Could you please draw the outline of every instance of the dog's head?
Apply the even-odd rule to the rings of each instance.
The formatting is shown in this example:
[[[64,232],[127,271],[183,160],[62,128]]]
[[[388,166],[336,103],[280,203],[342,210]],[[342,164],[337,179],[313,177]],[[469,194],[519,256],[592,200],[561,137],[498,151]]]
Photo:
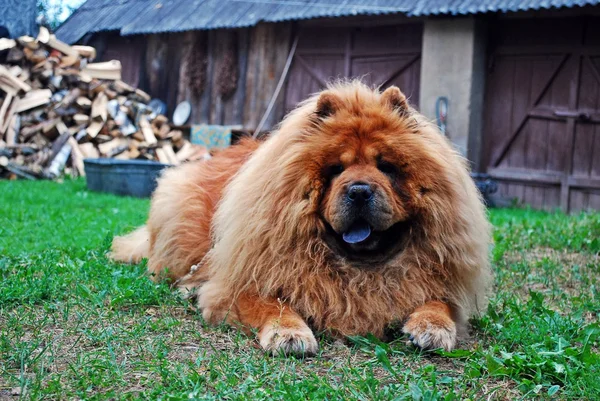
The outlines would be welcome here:
[[[307,169],[313,186],[318,193],[318,215],[322,225],[321,234],[330,248],[347,259],[368,262],[382,260],[402,250],[406,245],[416,224],[422,224],[424,210],[435,205],[429,199],[444,190],[442,168],[435,149],[421,133],[415,111],[410,108],[404,94],[396,87],[390,87],[381,94],[358,85],[342,91],[333,88],[320,94],[317,101],[309,134],[305,137],[307,154],[310,154],[312,168]]]

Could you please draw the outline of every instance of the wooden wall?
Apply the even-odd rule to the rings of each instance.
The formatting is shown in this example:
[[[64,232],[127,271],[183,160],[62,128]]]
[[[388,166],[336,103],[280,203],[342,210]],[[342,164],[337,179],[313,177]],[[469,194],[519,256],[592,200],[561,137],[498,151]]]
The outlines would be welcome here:
[[[148,92],[151,96],[163,100],[167,105],[169,118],[179,102],[186,100],[192,104],[192,113],[188,124],[204,123],[224,125],[240,125],[251,130],[257,126],[267,107],[284,67],[291,43],[292,23],[278,24],[262,24],[252,28],[171,33],[129,37],[122,37],[112,33],[99,34],[89,43],[99,48],[100,60],[119,59],[123,66],[123,79]],[[223,79],[223,65],[227,62],[231,63],[231,49],[235,49],[234,63],[237,67],[237,83],[233,91],[223,97],[219,84]],[[203,62],[205,74],[200,94],[191,89],[188,75],[191,59],[195,64]],[[284,91],[282,91],[265,126],[266,130],[280,121],[284,113]],[[190,56],[191,52],[204,53],[196,56]]]

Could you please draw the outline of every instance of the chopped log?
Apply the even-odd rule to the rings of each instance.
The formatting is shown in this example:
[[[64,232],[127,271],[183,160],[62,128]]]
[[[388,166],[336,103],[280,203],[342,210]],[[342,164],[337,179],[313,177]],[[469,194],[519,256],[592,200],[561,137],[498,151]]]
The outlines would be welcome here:
[[[153,144],[157,143],[157,140],[151,127],[146,117],[142,116],[139,121],[139,125],[143,135],[145,141],[149,144]]]
[[[110,60],[112,61],[97,63],[92,63],[88,64],[85,68],[83,68],[82,72],[93,78],[99,79],[110,80],[121,80],[121,65],[120,61],[116,60]]]
[[[24,51],[19,48],[15,47],[11,49],[10,49],[6,58],[7,62],[12,63],[16,63],[22,61],[25,56]]]
[[[69,137],[68,143],[71,147],[71,156],[72,164],[76,171],[78,175],[82,177],[85,176],[85,172],[84,165],[83,161],[84,157],[77,142],[73,137]]]
[[[7,38],[0,38],[0,51],[7,50],[14,48],[17,44],[17,43],[15,40]]]
[[[99,133],[102,129],[105,123],[101,122],[93,121],[88,127],[86,131],[88,136],[91,138],[95,138]]]
[[[72,48],[76,51],[77,51],[79,55],[88,59],[92,60],[96,58],[96,50],[94,47],[81,45],[73,45]]]
[[[136,89],[131,86],[123,81],[119,79],[120,80],[115,80],[112,84],[115,90],[119,93],[130,93],[135,91]]]
[[[78,125],[85,125],[89,124],[90,120],[90,117],[87,115],[78,113],[73,116],[73,121]]]
[[[0,78],[8,84],[27,92],[31,90],[31,86],[17,78],[13,76],[7,68],[0,64]]]
[[[117,138],[107,142],[98,145],[99,152],[104,155],[109,155],[113,156],[124,151],[124,150],[129,149],[128,141],[124,138]]]
[[[13,95],[11,94],[7,94],[7,95],[4,99],[1,106],[0,107],[0,137],[1,139],[3,133],[5,132],[1,130],[1,129],[7,116],[7,112],[9,108],[13,102]]]
[[[159,138],[164,140],[165,139],[169,138],[169,134],[171,133],[171,130],[168,124],[163,124],[158,131],[157,135]]]
[[[164,164],[169,164],[169,159],[166,154],[164,150],[161,148],[156,148],[155,150],[158,161]]]
[[[178,159],[177,158],[172,146],[169,144],[165,144],[161,148],[165,154],[170,163],[167,164],[173,165],[177,165],[180,163]]]
[[[6,132],[14,114],[15,114],[16,109],[18,104],[18,100],[14,100],[9,105],[5,115],[3,117],[0,109],[0,121],[2,121],[2,124],[0,124],[0,136],[1,136]]]
[[[79,149],[82,154],[83,154],[84,158],[98,158],[100,155],[93,143],[88,142],[88,143],[79,144]]]
[[[85,110],[86,110],[90,109],[92,105],[92,101],[89,98],[81,96],[82,97],[78,97],[75,102],[78,106]]]
[[[95,121],[99,121],[106,122],[108,113],[107,107],[108,99],[106,95],[102,92],[97,95],[92,104],[91,111],[91,119]]]
[[[40,42],[47,45],[51,48],[60,52],[68,56],[79,57],[79,53],[69,45],[57,39],[55,35],[50,33],[47,28],[42,26],[39,31],[37,39]]]
[[[34,50],[38,49],[39,48],[39,44],[36,40],[36,39],[30,36],[22,36],[18,38],[17,39],[18,43],[22,46],[29,49]]]
[[[140,89],[136,89],[135,92],[136,95],[145,103],[149,103],[151,100],[151,98],[149,94]]]
[[[49,89],[39,89],[37,90],[33,90],[29,92],[23,97],[19,99],[17,108],[16,112],[20,113],[33,108],[48,104],[52,95],[52,91]]]
[[[67,134],[68,134],[70,137],[71,133],[67,127],[62,120],[59,120],[56,125],[56,128],[58,132],[60,135]]]
[[[18,134],[20,127],[20,117],[17,115],[13,115],[12,119],[11,120],[8,125],[7,131],[6,132],[5,141],[7,146],[15,145],[16,143],[17,134]]]
[[[51,161],[50,165],[44,173],[51,178],[54,178],[60,175],[60,174],[64,168],[72,149],[71,145],[67,142],[65,142],[56,155]]]

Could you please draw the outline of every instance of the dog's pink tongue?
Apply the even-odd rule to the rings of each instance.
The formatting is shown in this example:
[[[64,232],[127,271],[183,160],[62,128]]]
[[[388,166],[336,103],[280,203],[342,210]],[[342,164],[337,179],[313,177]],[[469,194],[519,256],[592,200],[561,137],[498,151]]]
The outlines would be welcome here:
[[[355,222],[347,231],[343,233],[343,240],[348,243],[351,244],[359,243],[366,240],[371,234],[371,229],[369,225],[365,222]]]

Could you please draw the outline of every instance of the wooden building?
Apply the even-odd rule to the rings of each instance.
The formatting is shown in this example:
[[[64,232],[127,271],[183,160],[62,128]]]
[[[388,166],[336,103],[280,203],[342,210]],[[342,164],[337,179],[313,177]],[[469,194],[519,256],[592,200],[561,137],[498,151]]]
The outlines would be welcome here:
[[[514,197],[536,208],[574,210],[600,207],[600,1],[566,0],[540,1],[476,0],[390,0],[368,1],[201,0],[190,2],[179,0],[89,0],[57,30],[58,37],[70,43],[83,42],[97,47],[102,59],[121,59],[124,79],[166,102],[170,112],[183,99],[192,102],[191,122],[242,126],[251,130],[257,127],[267,108],[296,40],[297,46],[284,84],[264,127],[270,128],[301,100],[337,77],[360,77],[373,85],[398,85],[424,114],[435,119],[435,104],[440,97],[448,98],[448,136],[472,162],[475,170],[488,173],[500,181],[500,195]]]

